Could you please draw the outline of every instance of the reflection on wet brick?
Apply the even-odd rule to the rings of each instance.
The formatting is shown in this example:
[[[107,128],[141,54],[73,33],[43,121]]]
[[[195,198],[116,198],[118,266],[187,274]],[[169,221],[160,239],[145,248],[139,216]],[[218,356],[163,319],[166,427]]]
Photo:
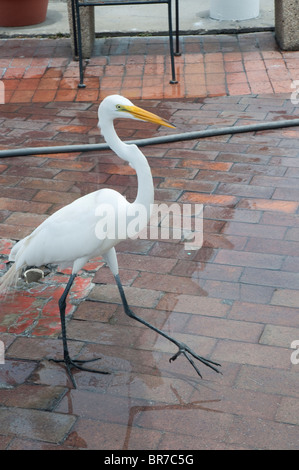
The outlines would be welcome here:
[[[66,433],[69,432],[75,422],[76,418],[70,415],[65,415],[37,410],[21,409],[11,408],[0,409],[1,422],[0,429],[0,433],[6,435],[16,434],[21,437],[56,443],[60,442]]]

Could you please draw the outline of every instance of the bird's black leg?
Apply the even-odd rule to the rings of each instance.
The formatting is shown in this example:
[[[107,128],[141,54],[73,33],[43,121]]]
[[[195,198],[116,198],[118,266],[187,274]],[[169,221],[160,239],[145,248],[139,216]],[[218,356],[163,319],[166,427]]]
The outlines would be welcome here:
[[[86,368],[81,365],[87,362],[92,362],[97,360],[101,358],[96,358],[88,360],[72,360],[69,354],[67,341],[66,330],[65,314],[66,304],[66,299],[69,292],[76,276],[76,274],[72,274],[62,295],[58,302],[59,306],[62,334],[63,349],[64,355],[64,359],[62,360],[51,359],[52,361],[57,362],[64,362],[69,376],[71,380],[74,387],[76,388],[76,383],[71,370],[73,366],[81,370],[103,374],[109,374],[109,372],[105,372],[97,370]]]
[[[183,354],[189,362],[193,367],[200,377],[202,377],[200,372],[191,357],[201,362],[218,373],[222,373],[216,368],[221,366],[221,365],[210,360],[202,357],[193,352],[187,345],[179,341],[165,333],[161,330],[155,327],[136,315],[134,313],[130,308],[127,302],[123,287],[120,280],[118,273],[115,278],[120,294],[125,312],[128,316],[138,321],[164,337],[173,343],[178,347],[178,352],[169,359],[170,362],[175,360],[179,355]]]

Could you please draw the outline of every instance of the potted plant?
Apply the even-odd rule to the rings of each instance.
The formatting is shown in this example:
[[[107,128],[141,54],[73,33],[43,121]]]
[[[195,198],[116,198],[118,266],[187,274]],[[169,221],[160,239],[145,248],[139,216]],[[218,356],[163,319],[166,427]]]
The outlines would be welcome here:
[[[41,23],[46,20],[47,9],[49,0],[0,0],[0,26],[5,27],[17,27],[33,25]]]

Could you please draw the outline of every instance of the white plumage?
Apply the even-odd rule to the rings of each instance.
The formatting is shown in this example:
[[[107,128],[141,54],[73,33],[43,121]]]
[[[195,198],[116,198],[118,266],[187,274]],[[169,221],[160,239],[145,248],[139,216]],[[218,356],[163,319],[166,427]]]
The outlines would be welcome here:
[[[26,266],[39,266],[49,264],[57,264],[61,266],[72,266],[72,273],[75,274],[86,264],[88,260],[106,253],[113,246],[117,244],[119,240],[113,240],[109,239],[99,240],[96,235],[96,230],[97,218],[95,214],[98,207],[102,204],[113,204],[117,205],[119,199],[123,197],[115,191],[108,189],[104,189],[86,195],[59,210],[47,219],[28,236],[16,244],[13,248],[10,255],[9,260],[16,262],[16,269],[20,269]]]
[[[41,266],[47,264],[58,264],[64,266],[72,266],[72,273],[76,274],[89,260],[100,255],[104,255],[120,241],[128,237],[124,236],[120,239],[107,235],[106,239],[99,240],[96,235],[96,225],[100,218],[96,214],[100,206],[111,206],[111,216],[115,217],[115,224],[116,230],[120,210],[125,212],[132,209],[132,205],[142,204],[149,213],[145,225],[150,217],[150,207],[154,200],[154,192],[151,173],[147,160],[139,149],[134,145],[127,145],[119,139],[114,129],[113,119],[126,117],[135,119],[139,116],[144,119],[173,127],[161,118],[136,107],[128,100],[117,95],[113,95],[106,98],[99,107],[99,124],[106,141],[115,152],[136,170],[139,184],[143,191],[139,191],[135,202],[131,204],[119,193],[111,189],[102,189],[86,195],[59,210],[48,218],[29,235],[14,246],[9,257],[9,261],[15,261],[15,269],[18,273],[27,266]]]
[[[104,99],[99,108],[98,114],[101,131],[106,141],[114,152],[121,158],[129,163],[136,171],[138,182],[137,196],[134,202],[130,203],[119,193],[111,189],[101,189],[80,198],[59,210],[48,218],[28,236],[16,244],[11,251],[9,259],[14,262],[10,269],[0,280],[0,292],[7,290],[12,284],[16,283],[22,269],[28,266],[40,266],[50,264],[55,264],[72,267],[72,274],[59,302],[65,365],[74,386],[76,386],[71,370],[73,366],[90,372],[80,364],[87,361],[72,360],[69,355],[66,336],[65,315],[66,299],[75,277],[79,270],[91,259],[101,255],[107,262],[115,278],[126,314],[132,318],[147,326],[173,343],[178,347],[178,352],[169,360],[175,360],[180,354],[184,355],[195,369],[200,376],[200,373],[190,356],[191,356],[218,372],[214,366],[219,365],[194,353],[189,347],[168,335],[134,314],[128,305],[118,272],[118,264],[114,247],[122,240],[129,237],[128,230],[132,216],[142,206],[144,215],[143,224],[139,227],[140,231],[145,227],[151,215],[151,207],[154,201],[154,189],[151,171],[146,158],[136,145],[128,144],[121,141],[115,132],[113,121],[118,118],[128,118],[151,122],[169,127],[174,127],[165,120],[134,105],[125,98],[115,94]],[[102,219],[100,214],[102,206],[107,208],[108,213],[106,218],[109,226],[104,237],[98,237],[97,225]]]

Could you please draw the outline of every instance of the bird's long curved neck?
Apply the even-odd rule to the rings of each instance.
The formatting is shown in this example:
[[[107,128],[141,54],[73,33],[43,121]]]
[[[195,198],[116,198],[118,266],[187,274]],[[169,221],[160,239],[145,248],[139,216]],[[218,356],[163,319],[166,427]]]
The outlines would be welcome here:
[[[138,183],[138,189],[137,196],[133,204],[142,204],[149,213],[154,200],[154,189],[152,176],[150,168],[146,158],[136,145],[128,144],[121,141],[114,128],[113,121],[106,120],[102,123],[100,119],[99,123],[103,135],[107,143],[110,147],[119,157],[132,165],[136,172]]]

